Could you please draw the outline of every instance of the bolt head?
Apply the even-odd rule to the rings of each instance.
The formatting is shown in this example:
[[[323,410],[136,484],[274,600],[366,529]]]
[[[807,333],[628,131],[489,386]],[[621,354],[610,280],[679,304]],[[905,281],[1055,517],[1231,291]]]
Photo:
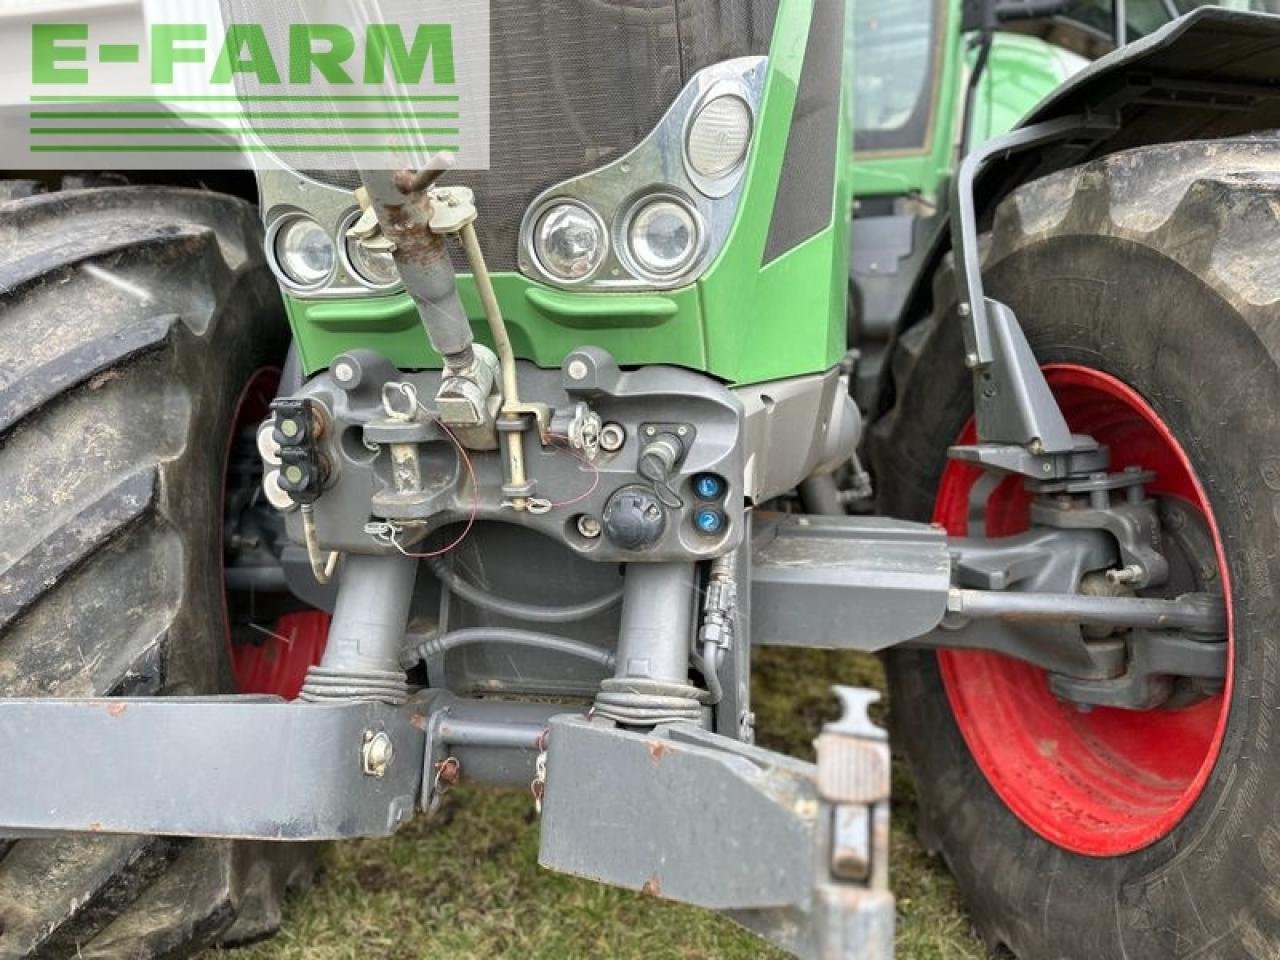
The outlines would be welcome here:
[[[597,538],[601,535],[602,529],[600,521],[591,515],[583,514],[577,520],[577,530],[584,538],[593,539]]]
[[[352,381],[355,376],[355,372],[354,368],[350,363],[344,362],[340,362],[334,365],[332,372],[335,379],[340,383],[346,384]]]
[[[566,372],[570,379],[576,381],[582,381],[588,376],[589,370],[587,364],[583,361],[579,359],[574,359],[567,365]]]
[[[625,443],[625,429],[619,424],[611,422],[603,425],[600,431],[599,440],[600,447],[607,452],[615,452],[621,449]]]
[[[380,778],[384,776],[392,761],[394,752],[393,742],[385,731],[365,731],[361,754],[362,771],[365,775]]]
[[[282,434],[286,437],[292,438],[298,435],[300,431],[300,425],[296,420],[290,419],[280,421],[279,428]]]

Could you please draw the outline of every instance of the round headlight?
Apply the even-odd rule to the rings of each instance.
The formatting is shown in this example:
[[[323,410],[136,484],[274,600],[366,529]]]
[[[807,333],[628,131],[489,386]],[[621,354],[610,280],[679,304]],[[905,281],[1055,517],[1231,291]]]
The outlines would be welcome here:
[[[678,274],[690,264],[697,250],[698,238],[698,227],[693,215],[685,206],[671,199],[657,199],[644,204],[632,217],[628,233],[628,239],[631,255],[641,269],[651,274],[666,276]]]
[[[752,133],[752,115],[749,107],[739,96],[721,95],[710,100],[699,110],[689,127],[686,144],[688,163],[697,174],[710,179],[721,177],[737,168],[745,157]]]
[[[543,269],[554,276],[567,281],[581,280],[592,274],[600,265],[606,254],[606,240],[604,228],[598,218],[585,207],[574,203],[557,203],[541,215],[534,229],[534,249]]]
[[[374,287],[391,287],[400,283],[400,276],[392,252],[385,250],[371,249],[354,236],[346,239],[346,253],[351,268],[363,281]]]
[[[315,221],[305,217],[294,217],[281,227],[276,234],[274,246],[275,260],[282,274],[299,287],[312,287],[320,285],[331,275],[336,262],[336,252],[334,242],[327,232]]]

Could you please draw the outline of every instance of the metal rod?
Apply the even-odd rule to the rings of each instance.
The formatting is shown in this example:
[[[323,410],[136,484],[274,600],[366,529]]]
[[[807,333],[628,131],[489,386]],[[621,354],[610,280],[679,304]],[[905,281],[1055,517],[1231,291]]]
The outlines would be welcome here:
[[[446,718],[440,722],[438,729],[440,742],[450,746],[503,748],[537,750],[546,731],[546,724],[503,722],[499,721]],[[560,712],[572,712],[567,706]]]
[[[1226,633],[1226,616],[1222,598],[1211,594],[1185,594],[1175,599],[1132,597],[1099,597],[1076,594],[1032,593],[950,589],[948,599],[948,612],[965,618],[1048,623],[1078,623],[1127,628],[1178,629],[1207,634]]]
[[[473,224],[468,224],[461,229],[461,238],[475,280],[499,361],[503,395],[501,412],[505,420],[518,422],[521,416],[518,380],[514,354],[501,310]],[[522,431],[504,431],[502,438],[506,453],[507,481],[513,487],[524,487],[527,482]],[[526,509],[528,502],[526,497],[514,497],[511,504],[518,512]]]

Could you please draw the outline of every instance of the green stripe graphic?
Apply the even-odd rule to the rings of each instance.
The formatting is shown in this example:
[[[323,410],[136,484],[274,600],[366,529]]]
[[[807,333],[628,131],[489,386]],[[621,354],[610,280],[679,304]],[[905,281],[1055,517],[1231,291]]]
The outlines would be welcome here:
[[[101,95],[33,95],[30,101],[40,103],[80,102],[91,103],[165,102],[307,102],[314,103],[337,102],[404,103],[437,102],[458,102],[459,97],[455,95],[403,95],[399,96],[345,95],[224,95],[107,96]]]
[[[459,128],[346,127],[314,129],[283,127],[123,127],[33,127],[29,132],[34,135],[109,135],[130,134],[148,136],[176,136],[249,132],[265,135],[290,135],[313,136],[337,135],[416,134],[444,135],[457,134]]]
[[[83,120],[153,119],[158,120],[173,118],[182,119],[349,119],[427,119],[456,120],[460,116],[455,112],[402,112],[366,111],[324,112],[269,112],[247,111],[216,112],[114,111],[65,111],[38,110],[30,112],[30,120],[70,119]]]
[[[304,144],[250,144],[238,145],[216,144],[207,145],[199,144],[160,145],[140,144],[135,145],[123,144],[36,144],[30,146],[30,152],[37,153],[87,152],[112,152],[119,153],[134,152],[157,153],[216,152],[270,152],[281,154],[315,152],[343,153],[348,152],[388,153],[427,152],[458,152],[459,148],[455,145],[426,145],[404,146],[354,145],[343,143],[328,145]]]

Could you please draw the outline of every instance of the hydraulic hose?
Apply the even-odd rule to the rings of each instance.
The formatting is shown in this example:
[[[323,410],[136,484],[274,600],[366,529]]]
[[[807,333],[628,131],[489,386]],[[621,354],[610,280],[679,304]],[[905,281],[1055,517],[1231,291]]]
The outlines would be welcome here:
[[[525,603],[500,597],[470,583],[455,571],[442,558],[431,558],[427,560],[432,571],[451,591],[477,608],[527,622],[542,623],[568,623],[584,620],[610,609],[621,601],[623,593],[622,588],[584,603],[562,606],[547,606]]]
[[[539,632],[499,627],[483,627],[456,630],[423,642],[420,647],[424,656],[437,656],[464,646],[483,643],[499,643],[534,648],[544,651],[562,653],[595,663],[609,671],[614,670],[615,658],[613,652],[585,642]]]

